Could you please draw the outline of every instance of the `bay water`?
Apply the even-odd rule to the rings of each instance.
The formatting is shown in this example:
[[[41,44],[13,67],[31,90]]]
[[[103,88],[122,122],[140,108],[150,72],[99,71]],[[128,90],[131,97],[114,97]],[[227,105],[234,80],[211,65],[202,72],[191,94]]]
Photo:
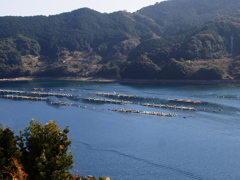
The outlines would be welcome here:
[[[71,98],[65,97],[49,96],[50,101],[17,100],[13,99],[0,98],[0,123],[5,127],[9,126],[18,134],[19,129],[24,129],[29,123],[32,118],[44,124],[54,119],[61,129],[70,126],[69,138],[73,141],[70,149],[73,153],[75,163],[72,172],[81,176],[89,175],[109,177],[114,180],[129,179],[143,180],[148,179],[170,180],[189,179],[207,179],[211,180],[240,179],[240,86],[236,85],[127,85],[116,83],[104,83],[73,81],[62,81],[32,81],[25,83],[0,84],[0,89],[22,90],[28,93],[32,92],[34,88],[38,88],[42,92],[61,93],[75,95]],[[110,111],[114,108],[167,113],[179,115],[174,117],[135,113],[127,113]],[[91,102],[84,98],[95,98],[131,101],[131,104],[122,104]],[[141,103],[158,104],[176,106],[192,107],[197,110],[188,110],[142,106]],[[107,93],[116,93],[136,96],[127,98],[115,96],[109,97],[93,94],[94,92]],[[201,103],[192,103],[169,101],[169,99],[183,99],[201,101]],[[72,106],[64,106],[54,105],[48,102],[60,102],[58,101],[72,103]]]

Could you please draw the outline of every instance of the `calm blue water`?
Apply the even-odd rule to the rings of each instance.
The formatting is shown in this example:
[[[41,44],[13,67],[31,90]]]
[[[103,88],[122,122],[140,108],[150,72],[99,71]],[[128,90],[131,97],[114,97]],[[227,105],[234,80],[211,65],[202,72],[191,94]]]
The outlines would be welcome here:
[[[60,101],[71,102],[74,106],[57,106],[41,101],[16,100],[0,98],[0,122],[4,127],[9,126],[18,134],[18,129],[25,129],[32,117],[44,124],[50,120],[54,120],[62,128],[70,126],[69,136],[72,141],[75,165],[73,169],[78,169],[78,174],[110,177],[115,180],[126,179],[137,179],[141,180],[150,179],[168,180],[191,179],[207,179],[211,180],[240,179],[240,88],[236,86],[177,86],[123,85],[116,83],[97,83],[66,81],[49,81],[47,82],[33,82],[25,84],[0,84],[0,89],[10,89],[32,91],[32,88],[45,88],[44,92],[57,92],[61,88],[65,90],[60,93],[73,94],[76,98],[59,98],[52,96],[48,97],[53,101]],[[121,105],[102,103],[92,103],[82,100],[89,97],[108,98],[91,94],[91,92],[115,92],[123,94],[136,95],[136,99],[122,99],[132,101],[134,103]],[[114,108],[143,110],[178,114],[178,117],[170,117],[116,112],[108,110]],[[193,111],[147,107],[138,104],[138,103],[152,103],[194,107],[198,110]],[[189,104],[177,102],[169,102],[168,98],[176,98],[196,100],[201,100],[202,104]],[[74,93],[69,89],[75,89]],[[114,99],[121,100],[119,97]]]

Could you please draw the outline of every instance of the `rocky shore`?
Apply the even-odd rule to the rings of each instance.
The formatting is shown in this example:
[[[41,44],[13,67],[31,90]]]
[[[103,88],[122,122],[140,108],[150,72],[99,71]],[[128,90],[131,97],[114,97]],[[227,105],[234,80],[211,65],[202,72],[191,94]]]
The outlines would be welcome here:
[[[81,81],[100,82],[107,82],[105,83],[118,82],[124,84],[147,84],[166,85],[208,85],[227,84],[240,84],[240,80],[165,80],[137,79],[112,79],[93,77],[43,77],[39,78],[29,77],[20,77],[16,78],[0,79],[0,83],[9,83],[13,82],[13,83],[17,82],[22,83],[20,82],[25,82],[43,80],[64,80]]]

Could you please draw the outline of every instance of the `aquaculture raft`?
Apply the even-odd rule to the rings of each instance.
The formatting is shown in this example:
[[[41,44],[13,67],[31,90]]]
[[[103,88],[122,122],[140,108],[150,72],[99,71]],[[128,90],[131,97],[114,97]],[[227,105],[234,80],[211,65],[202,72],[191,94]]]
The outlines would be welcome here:
[[[43,91],[45,89],[43,88],[33,88],[34,91]]]
[[[25,96],[11,95],[2,95],[4,96],[0,96],[0,97],[7,98],[16,99],[20,99],[35,100],[40,100],[45,101],[49,99],[47,98],[41,97],[37,97]]]
[[[192,100],[180,99],[168,99],[168,101],[181,102],[192,103],[196,104],[197,103],[201,103],[201,101]]]
[[[16,94],[20,94],[27,93],[25,91],[11,90],[6,90],[0,89],[0,93],[9,93]]]
[[[126,98],[135,98],[138,96],[130,95],[121,94],[114,92],[116,93],[108,93],[94,92],[90,93],[92,94],[99,95],[108,96],[112,96]]]
[[[136,110],[126,109],[114,108],[116,109],[112,109],[110,110],[120,112],[133,113],[148,114],[153,115],[166,116],[173,117],[178,116],[177,114],[163,113],[159,112],[145,111]]]
[[[50,96],[65,97],[73,97],[73,95],[69,94],[54,93],[40,92],[30,92],[30,94],[35,95]]]
[[[145,103],[141,103],[140,105],[153,107],[166,108],[176,109],[187,110],[197,110],[193,107],[189,107],[179,106],[166,105],[156,104]]]
[[[110,99],[105,99],[91,98],[85,98],[84,100],[95,102],[103,102],[110,103],[123,104],[121,103],[126,104],[130,104],[133,102],[129,101],[122,101]]]
[[[73,104],[74,103],[62,102],[51,102],[51,104],[56,105],[61,105],[72,106]]]

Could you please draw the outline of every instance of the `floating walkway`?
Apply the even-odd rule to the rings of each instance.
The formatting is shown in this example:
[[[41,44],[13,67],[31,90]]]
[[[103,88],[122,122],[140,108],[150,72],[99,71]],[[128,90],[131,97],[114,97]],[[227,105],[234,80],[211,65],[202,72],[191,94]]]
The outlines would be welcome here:
[[[192,103],[196,104],[197,103],[201,103],[201,101],[192,100],[180,99],[168,99],[168,101],[181,102]]]
[[[112,111],[123,112],[134,113],[147,114],[154,115],[165,116],[174,117],[178,116],[177,114],[163,113],[159,112],[145,111],[136,110],[124,109],[114,108],[116,109],[111,109]]]
[[[11,90],[6,90],[0,89],[0,93],[7,93],[18,94],[22,94],[27,93],[25,91]]]
[[[30,95],[35,95],[46,96],[50,96],[65,97],[75,97],[71,94],[67,94],[55,93],[39,92],[37,92],[33,91],[35,92],[30,92]],[[29,94],[25,91],[13,90],[8,90],[0,89],[0,93],[16,94]],[[39,88],[35,88],[33,89],[38,89],[39,91]]]
[[[130,104],[133,102],[129,101],[122,101],[109,99],[105,99],[91,98],[84,98],[84,100],[95,102],[102,102],[109,103],[124,104]]]
[[[196,110],[196,108],[190,107],[177,106],[165,105],[155,104],[145,103],[141,103],[140,105],[153,107],[166,108],[176,109],[187,110]]]
[[[25,96],[11,95],[4,95],[0,96],[1,97],[5,98],[18,99],[34,100],[40,100],[45,101],[49,99],[47,98],[41,97],[37,97]]]
[[[34,91],[43,91],[45,89],[43,88],[33,88]]]
[[[61,102],[52,102],[49,104],[57,105],[61,105],[72,106],[73,104],[74,103]]]
[[[40,92],[30,92],[31,95],[35,95],[50,96],[65,97],[75,97],[73,95],[69,94],[54,93]]]
[[[116,93],[105,93],[97,92],[93,92],[90,94],[101,95],[108,96],[112,96],[126,98],[136,98],[137,96],[132,95],[128,95]]]

